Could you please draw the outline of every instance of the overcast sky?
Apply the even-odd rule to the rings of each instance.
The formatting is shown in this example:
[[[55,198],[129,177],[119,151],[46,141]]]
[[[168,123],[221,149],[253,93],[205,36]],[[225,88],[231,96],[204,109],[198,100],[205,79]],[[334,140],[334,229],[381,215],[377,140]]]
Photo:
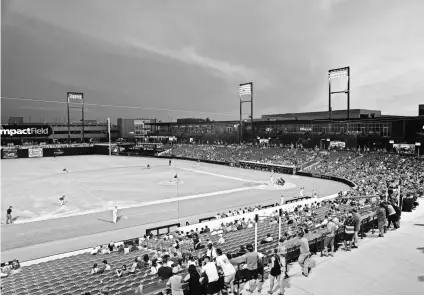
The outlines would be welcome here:
[[[418,103],[424,103],[424,1],[360,0],[271,1],[229,0],[206,1],[190,0],[167,1],[137,0],[2,0],[2,96],[9,97],[64,101],[67,90],[84,92],[86,103],[142,107],[147,109],[137,109],[87,106],[86,119],[153,117],[166,121],[170,117],[209,117],[215,120],[237,119],[239,110],[238,84],[254,81],[255,118],[264,114],[328,110],[328,69],[351,66],[351,108],[377,109],[386,114],[417,115]],[[4,119],[9,116],[31,116],[32,121],[64,119],[66,105],[3,100],[1,114]],[[345,95],[333,98],[333,109],[346,108]],[[172,110],[190,110],[185,112]]]

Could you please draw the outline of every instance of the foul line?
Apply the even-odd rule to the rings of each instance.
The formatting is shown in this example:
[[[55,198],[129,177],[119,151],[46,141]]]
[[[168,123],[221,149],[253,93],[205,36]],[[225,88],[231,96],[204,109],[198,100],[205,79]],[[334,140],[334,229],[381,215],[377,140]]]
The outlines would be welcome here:
[[[219,191],[207,193],[192,195],[182,197],[178,197],[153,201],[140,203],[127,206],[122,206],[118,209],[121,210],[132,208],[149,206],[187,200],[200,198],[213,196],[232,193],[245,191],[250,190],[257,187],[243,187],[234,189]],[[100,209],[94,209],[81,212],[70,215],[65,215],[53,217],[49,217],[47,218],[43,217],[18,221],[13,224],[22,224],[41,221],[71,217],[84,215],[97,213],[110,211],[113,209],[105,208]]]
[[[188,171],[196,172],[214,176],[224,178],[231,179],[244,182],[258,183],[263,184],[267,182],[265,181],[257,181],[249,180],[241,178],[228,176],[214,173],[203,171],[187,168],[180,167],[176,167],[176,168]]]

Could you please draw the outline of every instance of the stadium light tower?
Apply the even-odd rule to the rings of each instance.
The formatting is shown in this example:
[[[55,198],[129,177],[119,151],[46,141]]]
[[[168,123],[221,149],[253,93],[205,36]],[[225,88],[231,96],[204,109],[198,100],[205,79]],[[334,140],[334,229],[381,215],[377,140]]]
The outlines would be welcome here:
[[[245,103],[250,103],[251,105],[250,116],[251,120],[252,136],[251,134],[252,140],[252,145],[254,144],[255,134],[254,136],[253,115],[253,82],[249,82],[249,83],[240,84],[239,87],[240,107],[240,123],[239,127],[240,129],[239,136],[240,134],[239,142],[240,145],[243,140],[242,135],[243,124],[242,119],[242,104]],[[246,96],[244,95],[250,95],[250,100],[242,100],[242,96]]]
[[[331,96],[334,94],[343,93],[347,95],[347,118],[349,121],[350,117],[350,67],[342,67],[344,68],[332,69],[328,71],[329,87],[329,119],[333,118],[332,117]],[[334,79],[340,78],[342,77],[347,77],[347,84],[346,88],[342,90],[332,91],[331,84],[331,80]]]
[[[68,92],[67,95],[67,112],[68,140],[70,144],[71,142],[70,129],[70,120],[71,122],[70,113],[70,109],[81,109],[82,114],[81,125],[82,123],[81,142],[84,142],[84,123],[85,125],[84,116],[84,97],[83,93],[75,92]],[[70,104],[74,104],[74,106],[70,106]],[[80,106],[75,106],[77,104]]]

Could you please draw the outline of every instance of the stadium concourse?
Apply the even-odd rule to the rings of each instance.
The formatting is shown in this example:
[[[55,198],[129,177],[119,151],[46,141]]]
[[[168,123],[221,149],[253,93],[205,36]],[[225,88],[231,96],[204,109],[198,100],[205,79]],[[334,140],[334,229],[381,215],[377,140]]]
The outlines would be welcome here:
[[[117,157],[89,156],[49,159],[2,161],[2,172],[4,177],[8,165],[25,167],[18,175],[6,176],[15,185],[5,189],[10,204],[15,189],[21,206],[32,213],[15,224],[2,226],[2,262],[8,261],[9,266],[2,265],[2,294],[78,294],[85,293],[120,294],[157,293],[163,290],[172,273],[186,275],[188,266],[208,255],[214,258],[219,247],[237,267],[237,279],[241,293],[267,294],[269,287],[270,259],[276,247],[288,263],[288,275],[281,292],[288,294],[420,294],[423,290],[424,255],[422,251],[424,238],[424,211],[422,205],[424,170],[423,159],[408,155],[388,154],[383,152],[361,153],[357,151],[329,152],[302,149],[276,150],[241,147],[221,148],[206,146],[202,147],[179,147],[167,153],[180,157],[236,162],[245,160],[304,167],[306,172],[349,179],[358,185],[351,190],[344,184],[324,179],[280,174],[290,186],[278,189],[264,186],[271,173],[201,163],[200,168],[193,162],[173,160],[170,168],[165,159]],[[242,251],[239,247],[253,244],[256,213],[263,215],[257,222],[259,244],[258,249],[263,278],[257,287],[244,282],[252,273],[248,266],[238,265]],[[145,229],[179,221],[183,223],[188,220],[193,224],[197,219],[216,215],[219,219],[197,225],[188,225],[167,236],[143,236]],[[48,209],[54,198],[60,196],[54,187],[60,188],[60,193],[71,188],[78,188],[68,203],[75,208],[48,214],[38,209]],[[309,262],[312,272],[306,269],[304,277],[297,261],[299,254],[299,234],[304,236],[312,254]],[[354,225],[355,232],[367,233],[366,237],[359,239],[354,250],[338,247],[349,235],[352,211],[360,218]],[[336,221],[334,257],[321,257],[330,219]],[[319,197],[295,201],[283,206],[277,205],[280,195],[297,196],[304,186],[306,195],[312,196],[319,191]],[[116,224],[111,223],[111,209],[105,212],[104,203],[111,207],[117,202],[112,196],[119,196],[121,220]],[[165,183],[174,176],[175,172],[182,181],[178,194],[173,195]],[[386,231],[388,219],[398,225],[400,216],[400,229]],[[399,203],[399,198],[408,211],[392,213]],[[216,288],[212,274],[207,272],[209,280],[206,289]],[[280,214],[283,240],[278,243],[279,229],[277,219]],[[51,255],[92,247],[96,248],[44,258]],[[345,198],[358,195],[377,196],[372,198],[350,199]],[[176,295],[182,289],[171,282],[171,288]],[[65,163],[69,173],[58,173]],[[29,189],[35,184],[41,188],[33,192]],[[280,288],[277,282],[272,293],[278,293]],[[208,263],[208,271],[215,268],[215,263]],[[194,289],[190,284],[182,287],[187,290]],[[92,178],[92,182],[83,182],[88,176]],[[43,196],[50,196],[46,202],[42,201]],[[335,193],[334,199],[324,198]],[[266,209],[258,205],[273,205]],[[190,278],[198,273],[190,271]],[[44,161],[58,162],[45,165]],[[253,155],[262,155],[258,160]],[[148,162],[150,169],[145,169]]]

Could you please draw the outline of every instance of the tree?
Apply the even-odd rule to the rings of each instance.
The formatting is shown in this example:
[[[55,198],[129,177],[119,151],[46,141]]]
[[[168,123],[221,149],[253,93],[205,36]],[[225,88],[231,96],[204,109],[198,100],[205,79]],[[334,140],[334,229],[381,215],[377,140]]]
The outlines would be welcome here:
[[[205,121],[207,122],[211,122],[210,118],[208,116]]]

